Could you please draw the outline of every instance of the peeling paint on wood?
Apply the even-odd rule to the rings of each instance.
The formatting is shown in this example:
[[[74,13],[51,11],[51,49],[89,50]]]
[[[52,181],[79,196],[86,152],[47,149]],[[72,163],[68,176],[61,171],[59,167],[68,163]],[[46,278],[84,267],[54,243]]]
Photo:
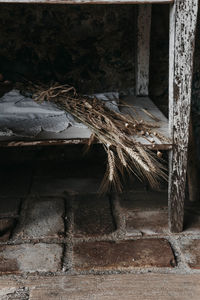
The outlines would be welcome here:
[[[170,54],[169,87],[169,125],[174,146],[170,154],[169,187],[169,225],[172,232],[178,232],[182,231],[183,227],[184,208],[185,188],[187,164],[187,153],[189,133],[189,127],[191,103],[191,88],[192,82],[193,60],[195,36],[198,6],[198,0],[176,0],[173,6],[171,6],[170,19]]]
[[[84,144],[88,143],[88,139],[75,139],[65,140],[61,139],[63,140],[46,140],[28,141],[8,141],[0,142],[0,148],[3,147],[13,147],[36,146],[48,146],[57,145]],[[154,145],[148,144],[150,145],[146,145],[146,147],[155,151],[159,150],[163,151],[170,150],[172,149],[172,145],[168,144],[160,144]]]
[[[173,0],[0,0],[0,3],[37,3],[56,4],[147,4],[152,3],[161,4],[172,3],[175,1]]]

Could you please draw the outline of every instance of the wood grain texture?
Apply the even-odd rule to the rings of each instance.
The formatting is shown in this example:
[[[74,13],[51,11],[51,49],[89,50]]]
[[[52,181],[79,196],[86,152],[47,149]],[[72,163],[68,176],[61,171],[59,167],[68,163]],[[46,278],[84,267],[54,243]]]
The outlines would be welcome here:
[[[169,197],[169,224],[171,232],[178,232],[182,231],[183,226],[184,208],[185,188],[187,164],[187,155],[189,132],[189,127],[191,103],[191,86],[192,82],[193,60],[195,36],[198,6],[198,0],[176,0],[173,6],[171,6],[170,19],[170,59],[169,82],[169,123],[173,144],[173,149],[170,154]]]
[[[163,4],[172,3],[175,1],[173,0],[0,0],[0,3],[36,3],[55,4],[150,4],[148,3]]]
[[[136,59],[136,95],[139,96],[148,96],[149,92],[149,69],[150,47],[150,43],[151,21],[151,5],[141,5],[138,7],[137,24],[137,49],[136,54],[137,52]]]
[[[121,299],[130,300],[186,300],[190,299],[195,300],[199,300],[200,291],[200,287],[199,283],[200,279],[200,274],[193,275],[159,274],[119,274],[115,275],[81,275],[73,276],[67,275],[63,276],[28,276],[27,278],[19,277],[12,278],[6,277],[0,279],[0,295],[1,299],[10,293],[14,293],[15,289],[25,287],[29,287],[29,299],[32,300],[123,300]]]

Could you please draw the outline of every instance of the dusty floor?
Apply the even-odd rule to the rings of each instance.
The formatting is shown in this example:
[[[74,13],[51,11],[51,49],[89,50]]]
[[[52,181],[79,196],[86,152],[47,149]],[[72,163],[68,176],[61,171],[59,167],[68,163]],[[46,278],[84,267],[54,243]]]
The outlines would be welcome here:
[[[31,149],[8,149],[0,150],[0,253],[0,299],[100,299],[123,299],[122,293],[127,292],[125,299],[140,299],[136,292],[141,289],[140,284],[146,286],[146,293],[153,288],[153,283],[167,282],[163,289],[168,288],[172,292],[171,297],[168,290],[160,294],[160,288],[157,292],[160,296],[156,298],[156,288],[150,298],[143,295],[141,299],[188,299],[192,295],[193,299],[199,299],[200,291],[198,283],[200,279],[200,205],[186,203],[184,231],[180,234],[169,234],[167,219],[167,194],[165,189],[159,192],[147,191],[146,186],[135,180],[128,183],[123,194],[119,195],[113,193],[98,197],[97,192],[103,175],[104,169],[102,162],[104,158],[97,148],[89,157],[84,157],[79,160],[75,159],[83,149],[79,147],[59,150],[55,148],[38,148],[35,152]],[[134,286],[129,284],[134,281]]]

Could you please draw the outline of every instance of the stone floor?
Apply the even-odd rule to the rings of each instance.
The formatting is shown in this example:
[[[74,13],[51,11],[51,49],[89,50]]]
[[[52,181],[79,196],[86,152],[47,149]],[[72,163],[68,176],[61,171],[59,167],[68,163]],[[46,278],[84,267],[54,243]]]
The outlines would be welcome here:
[[[165,189],[158,192],[152,191],[135,179],[126,184],[125,190],[122,194],[110,193],[103,195],[97,194],[104,171],[103,156],[95,149],[93,155],[78,160],[73,158],[81,154],[82,148],[70,148],[66,150],[59,150],[55,148],[24,149],[15,150],[11,149],[0,150],[0,260],[0,271],[2,280],[33,277],[40,278],[66,276],[94,275],[119,274],[175,274],[179,275],[186,274],[195,275],[200,273],[200,204],[186,204],[184,231],[180,234],[171,234],[168,229],[167,214],[167,194]],[[18,288],[11,290],[4,287],[0,289],[0,299],[78,299],[80,298],[33,297],[31,288],[21,284]],[[101,299],[86,296],[81,299]]]

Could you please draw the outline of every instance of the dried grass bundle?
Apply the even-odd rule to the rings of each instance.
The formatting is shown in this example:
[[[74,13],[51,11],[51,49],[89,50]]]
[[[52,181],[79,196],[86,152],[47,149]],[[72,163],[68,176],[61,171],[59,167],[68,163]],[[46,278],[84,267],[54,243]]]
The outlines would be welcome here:
[[[57,106],[73,115],[83,123],[89,127],[93,133],[88,142],[89,147],[95,139],[102,143],[107,154],[108,160],[107,167],[107,171],[103,180],[101,188],[104,192],[113,184],[118,188],[116,189],[121,190],[121,181],[119,177],[123,172],[125,170],[136,175],[140,178],[146,178],[154,189],[158,187],[160,178],[167,180],[166,171],[162,163],[153,152],[136,141],[135,137],[140,136],[148,138],[155,133],[155,128],[159,126],[155,123],[149,123],[142,120],[138,120],[131,115],[123,114],[108,109],[103,101],[96,99],[98,98],[79,95],[73,87],[66,85],[61,85],[55,84],[51,87],[39,86],[34,86],[33,92],[33,98],[37,101],[53,101]],[[158,137],[164,140],[165,138],[161,136]]]

